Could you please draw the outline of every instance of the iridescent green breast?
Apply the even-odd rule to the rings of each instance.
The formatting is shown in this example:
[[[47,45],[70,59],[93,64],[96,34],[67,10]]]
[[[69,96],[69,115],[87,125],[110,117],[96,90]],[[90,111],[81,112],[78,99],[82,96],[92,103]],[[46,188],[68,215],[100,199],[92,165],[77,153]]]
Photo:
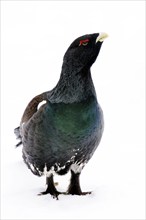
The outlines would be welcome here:
[[[83,101],[79,103],[72,103],[68,104],[60,103],[51,104],[48,106],[48,110],[49,122],[51,119],[51,123],[53,127],[54,128],[59,132],[63,134],[71,135],[74,136],[85,135],[96,126],[98,117],[97,106],[97,102],[95,97],[91,97],[87,100]]]

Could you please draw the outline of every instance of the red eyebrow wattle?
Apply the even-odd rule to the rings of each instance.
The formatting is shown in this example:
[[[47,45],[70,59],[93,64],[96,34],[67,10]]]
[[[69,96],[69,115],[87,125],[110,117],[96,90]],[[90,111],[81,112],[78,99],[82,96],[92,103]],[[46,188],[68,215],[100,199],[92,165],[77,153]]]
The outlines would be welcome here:
[[[80,45],[83,43],[89,42],[89,39],[84,39],[86,40],[80,40]]]

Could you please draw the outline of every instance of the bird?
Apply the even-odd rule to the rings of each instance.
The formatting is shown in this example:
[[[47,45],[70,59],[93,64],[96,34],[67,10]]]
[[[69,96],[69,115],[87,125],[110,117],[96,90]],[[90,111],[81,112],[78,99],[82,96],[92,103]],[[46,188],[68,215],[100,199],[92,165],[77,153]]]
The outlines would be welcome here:
[[[47,188],[44,192],[39,193],[39,195],[44,195],[49,194],[58,200],[58,196],[63,193],[57,190],[54,180],[55,174],[64,175],[70,172],[70,181],[67,190],[64,194],[69,195],[86,195],[92,192],[82,192],[80,184],[80,176],[83,169],[88,162],[92,157],[101,140],[104,128],[104,119],[103,112],[97,99],[96,91],[94,85],[91,74],[91,65],[95,62],[104,40],[108,36],[105,32],[100,33],[86,34],[75,39],[70,45],[64,55],[62,64],[60,77],[56,85],[53,89],[35,96],[28,104],[23,114],[19,126],[13,130],[17,138],[21,141],[15,146],[17,147],[22,144],[22,156],[25,163],[34,175],[41,176],[45,175]]]

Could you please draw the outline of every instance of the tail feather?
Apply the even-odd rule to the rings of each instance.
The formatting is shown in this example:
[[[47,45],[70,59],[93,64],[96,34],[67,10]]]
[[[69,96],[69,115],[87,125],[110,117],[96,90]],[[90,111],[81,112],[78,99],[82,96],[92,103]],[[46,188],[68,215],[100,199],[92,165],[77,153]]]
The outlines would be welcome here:
[[[22,143],[22,137],[20,133],[20,126],[14,129],[14,134],[16,135],[16,139],[20,140],[21,141],[17,143],[16,146],[17,147],[21,145]]]

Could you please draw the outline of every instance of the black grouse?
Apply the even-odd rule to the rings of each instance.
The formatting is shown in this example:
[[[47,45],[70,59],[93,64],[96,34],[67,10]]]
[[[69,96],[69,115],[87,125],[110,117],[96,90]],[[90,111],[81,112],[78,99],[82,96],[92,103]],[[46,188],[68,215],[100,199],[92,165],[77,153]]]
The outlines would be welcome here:
[[[98,103],[95,90],[92,79],[90,68],[95,61],[99,53],[102,44],[107,35],[106,33],[97,33],[93,34],[85,35],[74,40],[67,50],[64,56],[60,78],[55,88],[50,91],[45,92],[33,98],[28,105],[25,110],[20,123],[20,126],[14,130],[15,134],[20,141],[16,146],[23,144],[22,152],[24,161],[33,174],[40,176],[46,175],[46,179],[47,187],[46,191],[40,194],[49,194],[58,199],[58,195],[62,192],[58,192],[55,186],[53,178],[54,174],[64,175],[69,171],[71,171],[71,177],[69,186],[66,194],[84,195],[91,192],[82,192],[80,187],[79,178],[83,168],[93,155],[101,139],[103,131],[103,114],[99,104]]]

